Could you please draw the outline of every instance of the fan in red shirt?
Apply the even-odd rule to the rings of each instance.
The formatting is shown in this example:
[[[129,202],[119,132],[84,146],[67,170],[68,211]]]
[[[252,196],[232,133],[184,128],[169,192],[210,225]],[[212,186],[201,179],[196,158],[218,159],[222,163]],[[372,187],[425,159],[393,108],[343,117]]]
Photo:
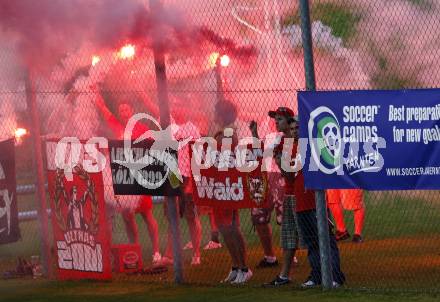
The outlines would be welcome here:
[[[295,209],[296,213],[311,210],[316,208],[314,191],[312,190],[305,189],[304,184],[304,178],[303,174],[300,169],[296,174],[294,181],[285,181],[285,194],[290,195],[294,195],[296,198],[296,204]],[[292,147],[291,159],[295,160],[297,157],[298,144],[293,142]],[[281,143],[277,147],[273,153],[281,156],[283,147],[284,145],[285,137],[283,137]],[[297,122],[295,119],[295,128]]]
[[[159,243],[158,224],[152,213],[152,200],[151,196],[133,196],[129,202],[132,203],[137,203],[134,209],[130,207],[122,210],[122,215],[129,240],[134,243],[139,243],[139,233],[135,218],[135,214],[141,214],[147,226],[152,243],[153,257],[153,263],[159,263],[161,260],[161,256],[159,250]],[[132,106],[127,101],[120,101],[118,108],[118,118],[116,118],[108,108],[99,92],[97,92],[96,104],[104,119],[116,139],[123,139],[124,136],[125,126],[134,114]],[[132,139],[136,139],[149,130],[147,126],[138,122],[133,129],[131,136]],[[129,196],[122,196],[117,198],[126,198]],[[148,108],[151,110],[154,112],[154,108]]]
[[[306,189],[304,185],[304,175],[300,169],[296,174],[293,182],[289,179],[285,189],[293,193],[296,199],[295,216],[299,232],[308,250],[308,259],[312,269],[309,277],[302,285],[303,288],[310,288],[321,284],[321,269],[318,231],[316,213],[315,195],[313,190]],[[345,276],[340,267],[340,261],[339,250],[337,246],[336,239],[330,227],[330,245],[333,282],[333,287],[340,287],[345,281]],[[298,119],[292,116],[288,120],[290,131],[290,137],[297,142],[299,139]],[[288,159],[290,162],[289,166],[292,166],[292,160],[295,160],[295,166],[299,169],[301,168],[298,155],[297,153],[298,145],[294,142],[291,155]],[[280,170],[288,176],[290,173]],[[285,141],[283,140],[283,148]],[[275,112],[279,112],[280,108],[279,109]]]
[[[247,266],[246,244],[240,228],[239,215],[239,211],[232,209],[220,207],[215,207],[213,210],[215,221],[218,226],[219,230],[222,235],[232,261],[232,268],[228,275],[223,281],[224,282],[235,284],[242,284],[247,282],[252,276],[252,272]],[[232,144],[234,145],[239,141],[233,125],[237,117],[237,108],[230,100],[222,99],[216,103],[215,110],[215,122],[220,130],[214,136],[218,143],[221,143],[224,136],[228,133],[232,139]]]
[[[283,259],[282,268],[280,274],[276,276],[274,280],[266,284],[266,286],[282,286],[290,283],[290,272],[296,251],[299,246],[298,224],[296,215],[296,211],[299,203],[301,208],[307,207],[301,204],[307,201],[299,198],[296,193],[301,191],[295,184],[295,172],[287,172],[283,164],[286,163],[286,154],[283,154],[283,149],[286,149],[287,142],[293,142],[294,138],[293,134],[290,129],[289,120],[294,119],[294,114],[291,109],[284,107],[280,107],[275,111],[270,111],[269,116],[275,120],[277,131],[282,132],[283,136],[279,145],[274,148],[274,158],[280,170],[285,182],[284,189],[284,193],[283,210],[281,226],[281,245],[283,252]],[[295,159],[297,146],[294,143],[289,159]]]

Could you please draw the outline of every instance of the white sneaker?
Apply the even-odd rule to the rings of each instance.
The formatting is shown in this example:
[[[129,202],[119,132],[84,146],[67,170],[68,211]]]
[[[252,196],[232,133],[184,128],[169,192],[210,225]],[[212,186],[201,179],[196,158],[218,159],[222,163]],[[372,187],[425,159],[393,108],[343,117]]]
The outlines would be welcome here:
[[[192,259],[191,264],[192,266],[196,266],[201,264],[201,257],[199,257],[193,256]]]
[[[237,278],[239,271],[240,270],[231,270],[228,275],[225,279],[220,282],[223,283],[228,283],[232,282]]]
[[[247,282],[253,275],[252,271],[249,268],[247,272],[240,270],[239,271],[237,275],[237,276],[234,281],[231,282],[231,284],[243,284]]]
[[[253,275],[252,271],[249,269],[248,268],[248,272],[243,272],[244,277],[243,282],[244,283],[245,283],[250,280]]]
[[[161,262],[162,258],[161,254],[159,252],[155,252],[157,253],[153,254],[153,259],[152,261],[153,265],[157,264]]]
[[[207,245],[204,248],[204,250],[209,250],[222,248],[222,244],[220,243],[218,243],[213,241],[209,241]]]
[[[190,241],[184,246],[183,250],[189,250],[193,249],[193,245],[191,241]]]
[[[319,284],[317,284],[313,281],[309,279],[300,286],[304,289],[313,288],[319,286]],[[335,288],[338,288],[342,286],[340,283],[333,281],[332,285],[334,289]]]
[[[333,288],[338,288],[342,286],[340,283],[333,281]]]
[[[309,279],[308,280],[304,282],[301,286],[301,288],[305,289],[317,287],[319,285],[317,284],[313,281],[314,280]]]

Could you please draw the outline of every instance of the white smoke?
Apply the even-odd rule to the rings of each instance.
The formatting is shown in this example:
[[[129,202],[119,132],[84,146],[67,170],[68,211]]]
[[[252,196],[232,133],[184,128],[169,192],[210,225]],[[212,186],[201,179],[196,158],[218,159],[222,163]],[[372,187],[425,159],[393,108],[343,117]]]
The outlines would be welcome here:
[[[342,39],[333,35],[332,30],[329,26],[324,25],[320,20],[311,23],[312,37],[313,47],[319,50],[314,52],[317,57],[322,56],[322,51],[326,52],[324,56],[332,55],[336,59],[340,59],[339,68],[334,69],[339,73],[332,77],[318,79],[324,82],[324,86],[317,87],[320,89],[327,87],[333,89],[343,89],[349,87],[353,87],[366,89],[371,88],[370,79],[364,70],[361,61],[361,56],[359,51],[345,47]],[[285,27],[283,33],[289,37],[293,48],[298,48],[302,47],[301,27],[294,24]],[[317,58],[316,70],[330,70],[332,61],[328,59],[328,65]],[[332,81],[332,79],[339,79],[339,81]],[[341,74],[347,77],[341,78]]]

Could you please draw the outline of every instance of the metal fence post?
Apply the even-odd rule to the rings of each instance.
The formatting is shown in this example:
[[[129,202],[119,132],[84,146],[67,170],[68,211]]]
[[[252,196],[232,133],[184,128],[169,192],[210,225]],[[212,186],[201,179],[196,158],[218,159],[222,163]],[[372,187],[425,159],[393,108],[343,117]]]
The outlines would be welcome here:
[[[153,49],[155,69],[157,89],[157,98],[159,103],[160,121],[161,127],[164,129],[170,125],[170,116],[166,67],[164,53],[160,38],[155,36]],[[183,268],[181,246],[180,232],[178,220],[176,198],[171,196],[166,199],[173,241],[174,274],[175,283],[180,284],[184,282],[183,273]],[[153,11],[155,15],[160,15],[163,10],[163,7],[160,0],[150,0],[150,10]]]
[[[315,193],[317,220],[318,224],[319,242],[321,265],[322,283],[323,289],[330,289],[333,287],[333,283],[331,266],[330,243],[328,219],[327,207],[325,197],[325,191],[321,190],[317,190]],[[301,29],[302,33],[302,40],[304,55],[306,85],[306,89],[312,91],[316,90],[316,86],[314,68],[313,52],[310,17],[309,0],[300,0]]]
[[[51,252],[49,240],[49,221],[47,211],[45,181],[42,147],[40,128],[40,122],[36,97],[35,92],[35,88],[33,84],[32,74],[29,70],[26,76],[26,85],[27,105],[31,115],[32,125],[33,130],[32,130],[31,134],[34,152],[33,162],[37,180],[37,190],[35,193],[35,197],[37,201],[37,206],[40,235],[40,245],[44,274],[49,277],[52,277],[52,271]]]

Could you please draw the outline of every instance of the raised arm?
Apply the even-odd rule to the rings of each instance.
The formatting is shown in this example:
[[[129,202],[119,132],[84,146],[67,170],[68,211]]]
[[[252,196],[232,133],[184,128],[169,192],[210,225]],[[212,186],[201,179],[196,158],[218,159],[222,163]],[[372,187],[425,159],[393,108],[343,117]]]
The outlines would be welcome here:
[[[96,100],[95,102],[99,111],[105,120],[107,121],[113,117],[113,115],[111,111],[108,108],[101,94],[97,91],[96,94]]]
[[[153,117],[158,118],[160,114],[158,105],[156,104],[150,99],[146,97],[143,97],[141,98],[144,105],[148,111]]]
[[[88,189],[84,192],[82,199],[81,197],[81,204],[84,205],[86,203],[87,197],[90,193]]]
[[[224,92],[223,81],[221,75],[221,71],[222,69],[220,63],[220,58],[218,58],[214,69],[216,81],[217,93],[217,101],[219,102],[224,100],[225,99]]]
[[[253,120],[252,120],[249,125],[249,128],[251,132],[252,136],[258,139],[259,139],[258,128],[257,122]]]
[[[87,197],[89,194],[90,198],[93,190],[93,184],[91,180],[89,175],[86,174],[87,188],[85,191],[81,200],[82,205],[84,205],[86,202]]]
[[[118,138],[123,136],[124,131],[124,127],[117,119],[113,114],[108,108],[101,94],[98,89],[95,89],[95,93],[96,97],[95,103],[97,107],[103,118],[112,131]]]
[[[61,169],[57,169],[56,172],[56,188],[60,188],[59,189],[62,193],[65,201],[68,206],[69,203],[68,196],[64,185],[63,180],[64,175],[62,170]]]

